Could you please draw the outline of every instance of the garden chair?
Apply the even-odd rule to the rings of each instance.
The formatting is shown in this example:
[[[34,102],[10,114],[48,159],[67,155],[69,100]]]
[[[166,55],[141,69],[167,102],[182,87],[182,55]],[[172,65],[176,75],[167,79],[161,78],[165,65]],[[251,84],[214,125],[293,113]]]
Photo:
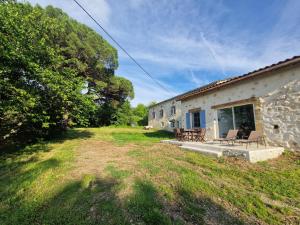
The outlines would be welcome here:
[[[249,135],[248,139],[244,140],[246,139],[236,140],[238,143],[244,144],[245,142],[246,146],[246,150],[248,146],[248,144],[254,143],[257,143],[257,148],[259,145],[259,143],[264,143],[264,144],[266,148],[266,142],[264,136],[258,131],[251,131],[250,135]]]
[[[180,128],[181,137],[181,141],[188,141],[189,139],[189,133],[187,132],[185,132],[184,128]]]
[[[226,141],[229,145],[229,142],[232,142],[232,145],[237,138],[238,130],[234,130],[230,129],[228,132],[226,137],[224,138],[213,139],[215,140],[213,141],[220,141],[220,145],[223,141]]]
[[[195,133],[195,141],[201,142],[205,142],[205,138],[206,130],[205,128],[199,128],[201,129],[197,129]]]

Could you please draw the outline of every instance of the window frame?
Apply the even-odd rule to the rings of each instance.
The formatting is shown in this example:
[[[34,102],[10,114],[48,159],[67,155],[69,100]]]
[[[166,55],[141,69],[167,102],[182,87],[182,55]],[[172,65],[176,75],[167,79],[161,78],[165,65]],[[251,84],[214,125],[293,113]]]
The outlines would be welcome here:
[[[257,128],[256,121],[255,108],[255,104],[251,103],[246,103],[246,104],[227,106],[229,107],[221,108],[217,109],[217,117],[219,134],[219,137],[222,137],[222,135],[220,135],[220,119],[218,113],[219,113],[218,111],[221,110],[227,109],[231,111],[232,119],[232,128],[234,129],[238,129],[237,126],[235,111],[235,108],[246,106],[252,106],[253,122],[253,127],[255,131]]]
[[[154,110],[152,113],[152,119],[155,119],[156,117],[156,112]]]
[[[175,120],[171,120],[170,122],[170,126],[171,128],[175,128],[176,127]]]
[[[164,114],[164,110],[162,108],[159,112],[160,116],[160,118],[163,118]]]
[[[200,116],[200,111],[196,111],[198,112],[193,112],[192,115],[192,127],[195,128],[200,128],[201,127]],[[198,115],[196,121],[195,119],[195,115]],[[196,125],[194,124],[197,123]],[[199,126],[196,126],[197,125]]]
[[[176,106],[172,105],[174,106],[171,106],[171,115],[176,115]]]

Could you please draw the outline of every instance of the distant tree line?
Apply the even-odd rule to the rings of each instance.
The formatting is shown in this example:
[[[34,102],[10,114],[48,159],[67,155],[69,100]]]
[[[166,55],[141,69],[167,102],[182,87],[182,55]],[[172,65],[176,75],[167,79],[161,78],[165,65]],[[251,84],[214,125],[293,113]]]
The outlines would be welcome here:
[[[140,126],[144,126],[148,124],[148,117],[149,107],[154,104],[156,103],[154,102],[150,103],[149,105],[139,104],[135,107],[131,107],[129,101],[126,101],[121,107],[117,109],[116,113],[114,114],[115,118],[114,122],[112,123],[115,125],[123,125]]]
[[[20,143],[33,141],[38,138],[44,138],[60,132],[69,127],[116,125],[128,125],[133,124],[142,125],[146,124],[148,111],[146,106],[140,104],[135,108],[131,108],[129,100],[134,98],[134,92],[132,84],[128,79],[114,75],[118,65],[118,59],[117,50],[113,47],[96,32],[71,18],[61,10],[50,6],[43,8],[10,0],[0,0],[0,141],[0,146],[10,143]]]

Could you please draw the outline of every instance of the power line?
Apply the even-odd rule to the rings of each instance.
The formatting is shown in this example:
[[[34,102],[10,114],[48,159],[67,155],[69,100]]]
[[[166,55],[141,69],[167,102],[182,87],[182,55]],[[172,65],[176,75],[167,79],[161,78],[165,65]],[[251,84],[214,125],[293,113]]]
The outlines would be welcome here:
[[[127,50],[124,49],[109,33],[92,15],[76,0],[72,0],[92,19],[95,22],[115,44],[131,59],[145,74],[149,77],[160,87],[172,95],[173,95],[173,93],[165,87],[158,81],[148,72],[128,53]]]

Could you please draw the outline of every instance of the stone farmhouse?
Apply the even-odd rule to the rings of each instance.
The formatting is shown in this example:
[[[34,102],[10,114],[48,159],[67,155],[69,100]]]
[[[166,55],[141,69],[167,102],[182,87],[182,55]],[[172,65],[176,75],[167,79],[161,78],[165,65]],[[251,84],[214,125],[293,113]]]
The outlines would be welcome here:
[[[148,125],[158,129],[170,131],[177,127],[186,129],[195,128],[206,128],[206,135],[208,140],[226,136],[229,129],[239,129],[239,138],[247,137],[252,130],[256,130],[260,131],[264,134],[269,145],[280,146],[293,150],[300,150],[300,56],[294,57],[248,73],[243,75],[213,82],[209,84],[187,92],[161,102],[151,107],[149,111],[149,118]]]

